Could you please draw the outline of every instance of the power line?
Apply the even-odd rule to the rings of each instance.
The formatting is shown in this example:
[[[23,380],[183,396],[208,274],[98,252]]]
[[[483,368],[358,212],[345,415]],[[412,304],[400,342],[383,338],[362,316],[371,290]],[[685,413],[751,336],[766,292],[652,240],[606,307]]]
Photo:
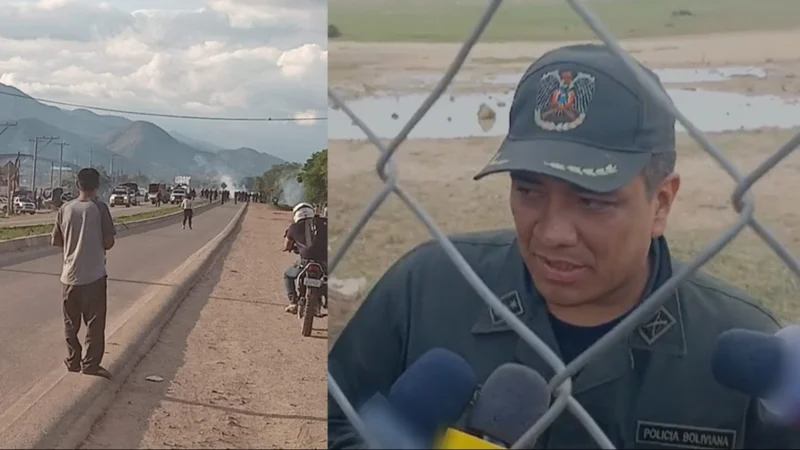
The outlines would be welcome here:
[[[142,116],[198,120],[221,121],[260,122],[266,122],[319,121],[327,120],[327,117],[313,117],[305,118],[283,117],[228,117],[198,116],[171,114],[136,111],[108,108],[65,102],[33,97],[9,92],[4,92],[0,91],[0,95],[3,95],[58,105],[76,107],[90,110]]]

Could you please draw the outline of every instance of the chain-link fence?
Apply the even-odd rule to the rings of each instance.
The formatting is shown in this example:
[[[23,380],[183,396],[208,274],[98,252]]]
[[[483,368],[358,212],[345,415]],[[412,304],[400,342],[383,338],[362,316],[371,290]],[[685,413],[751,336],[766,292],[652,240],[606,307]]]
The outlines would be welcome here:
[[[329,88],[328,95],[334,106],[344,111],[375,145],[380,153],[376,166],[377,174],[384,183],[383,189],[375,196],[330,261],[330,269],[332,274],[358,235],[382,203],[392,194],[397,195],[442,246],[467,281],[490,307],[495,310],[526,343],[535,349],[554,370],[556,375],[548,382],[555,398],[549,409],[511,448],[531,448],[539,436],[566,410],[575,415],[601,448],[614,449],[613,445],[593,419],[571,394],[571,378],[592,360],[601,356],[614,342],[624,338],[657,311],[679,284],[715,256],[748,226],[780,257],[796,276],[800,279],[800,265],[789,253],[754,216],[754,203],[748,192],[755,183],[800,145],[800,134],[796,135],[753,171],[743,176],[710,140],[675,107],[667,96],[621,47],[602,22],[592,13],[582,0],[565,0],[571,7],[636,77],[654,99],[670,111],[689,134],[737,183],[731,197],[732,205],[738,215],[736,222],[715,241],[704,249],[611,331],[566,366],[550,348],[500,301],[478,277],[429,215],[408,192],[398,184],[396,171],[391,157],[413,129],[448,87],[501,4],[503,0],[493,0],[439,83],[396,137],[386,147],[358,116]],[[372,448],[379,448],[362,421],[329,372],[328,383],[330,393],[355,428]]]

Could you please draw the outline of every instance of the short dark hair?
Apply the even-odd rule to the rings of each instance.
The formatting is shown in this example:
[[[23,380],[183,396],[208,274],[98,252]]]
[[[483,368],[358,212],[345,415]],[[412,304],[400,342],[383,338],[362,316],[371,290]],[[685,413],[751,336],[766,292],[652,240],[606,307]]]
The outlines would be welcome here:
[[[100,179],[100,174],[96,169],[92,168],[83,168],[78,172],[77,177],[77,182],[78,188],[82,191],[93,191],[99,189]]]
[[[671,150],[667,150],[653,153],[649,162],[642,172],[644,179],[645,187],[648,197],[652,197],[662,181],[674,172],[676,163],[677,155],[674,149]]]

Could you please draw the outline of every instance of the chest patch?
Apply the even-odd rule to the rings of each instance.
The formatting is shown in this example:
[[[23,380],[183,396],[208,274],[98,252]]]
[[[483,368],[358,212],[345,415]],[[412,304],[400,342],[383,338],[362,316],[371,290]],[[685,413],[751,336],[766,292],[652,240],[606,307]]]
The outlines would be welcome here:
[[[675,448],[698,449],[734,449],[736,442],[736,430],[708,428],[653,422],[638,421],[636,431],[636,443],[643,444],[655,444]]]

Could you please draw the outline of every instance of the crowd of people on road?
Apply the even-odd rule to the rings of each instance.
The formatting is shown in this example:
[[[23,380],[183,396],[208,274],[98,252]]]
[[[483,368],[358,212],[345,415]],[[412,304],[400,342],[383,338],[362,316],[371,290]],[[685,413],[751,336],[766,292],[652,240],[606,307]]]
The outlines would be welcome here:
[[[225,192],[228,191],[212,189],[205,188],[200,191],[200,196],[210,202],[219,200],[220,196],[222,196],[224,201]]]
[[[242,202],[251,203],[249,202],[264,203],[266,200],[266,195],[262,193],[258,192],[234,191],[234,203]]]

